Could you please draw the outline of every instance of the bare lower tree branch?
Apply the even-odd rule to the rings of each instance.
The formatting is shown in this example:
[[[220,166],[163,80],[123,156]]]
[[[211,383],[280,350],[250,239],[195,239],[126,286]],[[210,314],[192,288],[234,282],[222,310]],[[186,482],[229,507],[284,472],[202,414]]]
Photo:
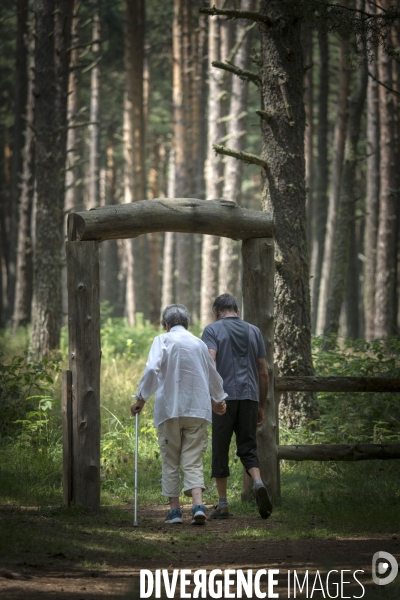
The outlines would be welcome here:
[[[376,78],[370,71],[368,71],[368,75],[376,82],[383,87],[388,90],[388,91],[397,95],[400,95],[400,92],[397,91],[392,88],[391,88],[381,81]]]
[[[251,81],[258,86],[260,85],[260,80],[259,76],[250,71],[241,69],[232,64],[226,62],[214,61],[210,64],[215,67],[232,73],[234,74],[244,81],[246,80]]]
[[[232,157],[238,160],[242,160],[244,162],[250,164],[255,164],[262,167],[266,169],[267,167],[267,162],[261,158],[257,156],[250,153],[244,152],[238,152],[224,146],[217,144],[213,144],[213,148],[217,154],[221,154]]]
[[[256,12],[245,11],[226,9],[219,9],[214,6],[211,8],[200,8],[198,12],[212,16],[224,16],[228,19],[245,19],[264,23],[271,27],[272,23],[269,17],[260,14]]]

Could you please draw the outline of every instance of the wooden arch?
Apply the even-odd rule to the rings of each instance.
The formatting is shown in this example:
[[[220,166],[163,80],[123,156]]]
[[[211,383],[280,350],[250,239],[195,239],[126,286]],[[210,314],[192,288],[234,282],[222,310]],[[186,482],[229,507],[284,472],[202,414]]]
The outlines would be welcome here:
[[[245,209],[230,201],[187,199],[178,198],[141,201],[131,204],[105,206],[82,212],[70,214],[68,218],[67,268],[69,353],[69,371],[63,372],[63,472],[64,502],[68,505],[72,502],[87,509],[96,510],[100,503],[100,363],[101,359],[98,243],[108,239],[133,238],[145,233],[165,231],[210,234],[242,241],[243,276],[242,281],[244,319],[260,328],[265,341],[270,381],[264,423],[258,437],[261,472],[272,497],[278,498],[277,426],[273,384],[274,318],[273,311],[274,267],[273,214]]]

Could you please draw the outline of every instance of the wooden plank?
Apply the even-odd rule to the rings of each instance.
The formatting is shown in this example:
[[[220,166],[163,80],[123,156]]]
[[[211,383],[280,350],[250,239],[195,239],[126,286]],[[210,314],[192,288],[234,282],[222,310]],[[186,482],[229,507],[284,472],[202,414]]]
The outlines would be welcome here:
[[[62,428],[63,450],[63,472],[62,476],[63,486],[63,501],[65,505],[69,507],[72,499],[72,372],[68,370],[64,370],[62,373]]]
[[[330,376],[324,377],[302,376],[291,376],[289,377],[279,377],[275,379],[275,389],[280,392],[287,391],[304,391],[327,392],[400,392],[400,378],[374,377],[350,377]]]
[[[278,447],[278,455],[279,459],[302,461],[308,460],[321,461],[355,461],[381,459],[400,459],[400,444],[357,444],[353,445],[347,444],[316,444],[314,445],[283,445]]]
[[[274,276],[275,272],[274,249],[274,238],[256,238],[242,241],[243,277],[242,285],[243,293],[243,308],[245,320],[259,327],[263,336],[266,348],[266,358],[269,375],[269,387],[265,410],[265,416],[264,423],[257,433],[258,456],[260,461],[261,475],[274,502],[279,498],[277,447],[276,439],[277,433],[276,411],[274,397]]]
[[[206,201],[197,199],[175,198],[177,199],[160,199],[139,201],[131,204],[109,205],[82,212],[70,214],[68,218],[68,240],[73,241],[95,240],[100,242],[109,239],[133,238],[145,233],[170,231],[177,232],[197,233],[220,236],[235,239],[242,239],[266,237],[273,235],[273,217],[272,213],[251,210],[243,208],[233,202],[222,200],[210,200]]]
[[[72,499],[74,503],[87,509],[96,510],[100,502],[100,331],[99,284],[99,270],[98,243],[93,242],[67,242],[68,325],[69,333],[69,362],[72,375],[72,391],[73,395],[72,414],[73,428]]]

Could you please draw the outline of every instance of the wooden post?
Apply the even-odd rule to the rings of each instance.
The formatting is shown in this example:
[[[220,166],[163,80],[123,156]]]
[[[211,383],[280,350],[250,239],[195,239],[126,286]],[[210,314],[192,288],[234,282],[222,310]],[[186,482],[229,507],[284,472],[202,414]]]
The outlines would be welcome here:
[[[64,370],[62,373],[62,426],[63,448],[63,474],[62,478],[63,482],[63,501],[66,506],[69,507],[72,499],[72,373],[68,370]]]
[[[274,273],[275,269],[274,256],[274,238],[252,238],[242,242],[243,278],[242,284],[243,294],[244,319],[258,327],[262,333],[266,348],[266,358],[269,375],[269,387],[265,411],[265,420],[257,435],[258,452],[262,477],[274,502],[279,498],[279,492],[277,466],[276,415],[274,399]]]
[[[72,415],[73,429],[72,433],[73,445],[72,476],[72,502],[87,509],[95,510],[99,507],[100,499],[100,331],[98,243],[93,241],[86,242],[66,242],[67,264],[69,351],[69,362],[72,375]]]

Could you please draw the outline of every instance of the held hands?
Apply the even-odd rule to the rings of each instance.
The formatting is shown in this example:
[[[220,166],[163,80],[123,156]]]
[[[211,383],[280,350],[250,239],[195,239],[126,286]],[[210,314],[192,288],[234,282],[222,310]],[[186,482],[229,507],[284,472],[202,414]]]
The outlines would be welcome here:
[[[226,411],[226,403],[224,400],[221,402],[215,402],[211,397],[212,408],[213,412],[219,415],[223,415]]]
[[[131,405],[131,412],[132,416],[136,416],[135,415],[140,413],[145,403],[143,399],[139,398],[135,403]]]

